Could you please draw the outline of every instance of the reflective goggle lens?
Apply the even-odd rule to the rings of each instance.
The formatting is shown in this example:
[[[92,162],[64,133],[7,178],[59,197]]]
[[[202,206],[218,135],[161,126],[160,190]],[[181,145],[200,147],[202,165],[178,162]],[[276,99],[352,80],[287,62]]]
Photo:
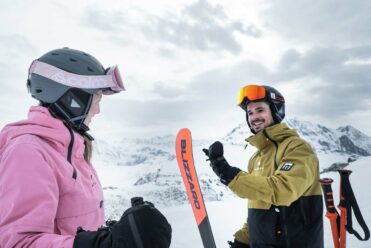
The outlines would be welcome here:
[[[266,97],[266,91],[264,87],[263,86],[255,85],[250,85],[243,87],[240,91],[238,99],[238,105],[242,104],[245,98],[247,98],[247,100],[252,101],[263,99]]]
[[[111,67],[110,67],[107,72],[106,75],[108,75],[112,76],[112,80],[115,84],[115,86],[110,88],[110,90],[118,92],[124,90],[125,90],[125,88],[123,84],[123,79],[122,81],[121,75],[117,66],[116,65]]]

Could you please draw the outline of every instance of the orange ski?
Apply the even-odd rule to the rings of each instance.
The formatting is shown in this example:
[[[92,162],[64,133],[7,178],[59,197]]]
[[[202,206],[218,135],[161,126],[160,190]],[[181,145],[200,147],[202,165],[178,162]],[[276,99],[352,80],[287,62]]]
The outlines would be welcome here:
[[[192,148],[192,141],[191,134],[189,129],[183,128],[178,133],[176,140],[176,153],[178,164],[183,180],[190,203],[197,223],[203,244],[205,248],[216,248],[214,239],[208,217],[202,195],[194,164]]]

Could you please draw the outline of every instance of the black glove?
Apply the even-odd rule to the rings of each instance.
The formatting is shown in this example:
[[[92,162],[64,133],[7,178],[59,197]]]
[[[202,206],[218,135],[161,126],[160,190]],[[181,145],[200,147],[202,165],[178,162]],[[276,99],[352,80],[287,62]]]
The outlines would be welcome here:
[[[234,239],[233,243],[232,241],[228,241],[229,247],[232,248],[249,248],[251,247],[247,244],[241,242],[235,239]]]
[[[156,209],[152,203],[143,201],[143,198],[139,197],[131,198],[133,206],[125,211],[119,221],[107,221],[106,226],[98,229],[97,231],[85,231],[81,228],[78,229],[74,242],[73,248],[135,248],[141,247],[146,248],[170,248],[172,230],[170,225],[164,215],[162,215],[160,211]]]
[[[220,179],[220,180],[223,184],[228,185],[233,179],[241,170],[238,168],[230,166],[229,164],[224,157],[223,145],[220,141],[216,141],[207,149],[204,148],[203,151],[205,155],[209,157],[210,165],[215,173]]]

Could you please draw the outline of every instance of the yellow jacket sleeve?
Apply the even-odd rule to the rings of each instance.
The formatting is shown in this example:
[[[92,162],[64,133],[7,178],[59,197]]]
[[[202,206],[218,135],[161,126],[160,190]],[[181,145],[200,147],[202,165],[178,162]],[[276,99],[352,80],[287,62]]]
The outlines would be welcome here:
[[[249,236],[248,225],[247,223],[244,223],[243,227],[234,234],[235,239],[245,244],[249,244],[250,240]]]
[[[289,145],[278,163],[278,169],[274,171],[273,175],[263,176],[250,174],[242,171],[229,183],[228,187],[241,198],[246,198],[252,200],[259,200],[271,204],[288,206],[304,194],[318,177],[318,160],[312,149],[308,143],[298,140]],[[288,170],[283,170],[282,167],[285,163],[291,163],[294,165]]]

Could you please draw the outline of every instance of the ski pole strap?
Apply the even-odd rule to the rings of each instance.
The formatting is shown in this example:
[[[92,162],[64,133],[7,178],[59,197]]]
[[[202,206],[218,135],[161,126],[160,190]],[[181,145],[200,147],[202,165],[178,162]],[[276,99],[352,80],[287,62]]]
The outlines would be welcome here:
[[[370,232],[365,222],[358,205],[353,191],[350,182],[349,177],[352,171],[342,169],[344,170],[339,170],[341,180],[340,185],[341,194],[345,200],[341,200],[339,204],[347,209],[347,220],[346,229],[350,234],[354,234],[359,240],[364,241],[368,240],[370,237]],[[356,218],[364,233],[364,237],[363,239],[357,231],[353,229],[352,224],[352,210]]]

